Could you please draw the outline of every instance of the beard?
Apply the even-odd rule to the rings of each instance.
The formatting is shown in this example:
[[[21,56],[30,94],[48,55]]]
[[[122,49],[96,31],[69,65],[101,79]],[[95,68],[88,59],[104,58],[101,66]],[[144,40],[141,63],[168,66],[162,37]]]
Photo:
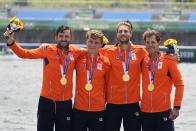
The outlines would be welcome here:
[[[129,42],[129,38],[128,40],[125,36],[124,38],[119,38],[118,41],[122,44],[128,44]]]
[[[61,49],[68,49],[69,47],[69,42],[65,41],[61,41],[57,42],[57,47]],[[63,44],[63,42],[64,42],[64,43]],[[66,44],[65,45],[65,43],[66,43]]]

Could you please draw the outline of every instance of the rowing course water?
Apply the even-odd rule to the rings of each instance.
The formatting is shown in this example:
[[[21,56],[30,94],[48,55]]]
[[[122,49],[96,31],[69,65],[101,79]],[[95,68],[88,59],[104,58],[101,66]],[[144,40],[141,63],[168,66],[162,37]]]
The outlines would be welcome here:
[[[20,59],[13,55],[14,56],[0,56],[0,80],[1,84],[0,89],[0,131],[36,131],[36,126],[37,106],[41,87],[42,81],[42,74],[43,76],[42,67],[42,60],[26,60]],[[180,117],[175,120],[175,127],[176,131],[196,131],[196,82],[195,78],[196,74],[196,64],[186,63],[180,63],[179,66],[184,80],[185,88],[184,97],[180,113]],[[120,129],[123,131],[123,128]]]

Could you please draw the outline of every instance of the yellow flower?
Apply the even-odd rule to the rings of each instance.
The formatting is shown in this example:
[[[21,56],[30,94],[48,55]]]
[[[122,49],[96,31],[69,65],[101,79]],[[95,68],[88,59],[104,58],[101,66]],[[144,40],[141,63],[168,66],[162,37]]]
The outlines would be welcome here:
[[[108,44],[109,42],[109,41],[104,35],[103,40],[103,44]]]
[[[169,39],[164,42],[164,46],[167,47],[170,45],[173,46],[173,44],[177,45],[177,40],[175,39]]]
[[[23,23],[20,19],[18,22],[20,29],[21,31],[23,28]]]
[[[12,22],[16,19],[16,15],[15,17],[11,18],[9,22],[11,23]]]
[[[15,17],[17,16],[13,17],[12,20],[11,18],[9,22],[11,23],[15,23],[17,28],[19,28],[21,31],[23,28],[23,22],[17,18]]]

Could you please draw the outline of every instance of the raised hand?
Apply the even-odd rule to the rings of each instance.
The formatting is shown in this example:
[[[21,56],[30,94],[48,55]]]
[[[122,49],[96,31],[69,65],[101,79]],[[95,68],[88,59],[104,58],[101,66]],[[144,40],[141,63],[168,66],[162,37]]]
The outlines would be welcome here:
[[[8,31],[7,29],[4,33],[4,36],[7,41],[8,44],[12,44],[14,41],[14,32],[10,33],[9,29]]]

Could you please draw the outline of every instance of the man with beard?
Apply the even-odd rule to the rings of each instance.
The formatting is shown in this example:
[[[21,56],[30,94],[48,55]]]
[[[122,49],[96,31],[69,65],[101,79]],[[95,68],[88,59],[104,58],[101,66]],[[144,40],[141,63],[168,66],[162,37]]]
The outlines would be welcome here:
[[[104,55],[108,57],[112,66],[108,77],[107,92],[106,118],[106,131],[120,131],[121,122],[123,118],[123,125],[125,131],[141,131],[140,110],[139,104],[140,98],[140,85],[141,65],[144,58],[147,54],[146,50],[142,47],[138,45],[134,45],[130,40],[132,36],[133,30],[132,25],[130,21],[123,21],[118,24],[116,30],[117,38],[119,42],[119,45],[113,46],[107,49]]]
[[[68,26],[62,25],[56,29],[55,35],[55,39],[57,43],[51,46],[48,46],[45,52],[38,48],[31,50],[24,49],[19,46],[14,40],[14,33],[10,34],[8,30],[4,34],[5,38],[7,38],[7,44],[13,51],[17,55],[21,58],[28,59],[43,59],[43,82],[39,101],[37,119],[38,119],[37,130],[40,131],[53,131],[54,125],[55,123],[55,131],[71,131],[71,127],[72,105],[72,85],[73,71],[75,67],[75,61],[80,53],[81,55],[81,49],[74,47],[69,45],[72,40],[72,30]]]

